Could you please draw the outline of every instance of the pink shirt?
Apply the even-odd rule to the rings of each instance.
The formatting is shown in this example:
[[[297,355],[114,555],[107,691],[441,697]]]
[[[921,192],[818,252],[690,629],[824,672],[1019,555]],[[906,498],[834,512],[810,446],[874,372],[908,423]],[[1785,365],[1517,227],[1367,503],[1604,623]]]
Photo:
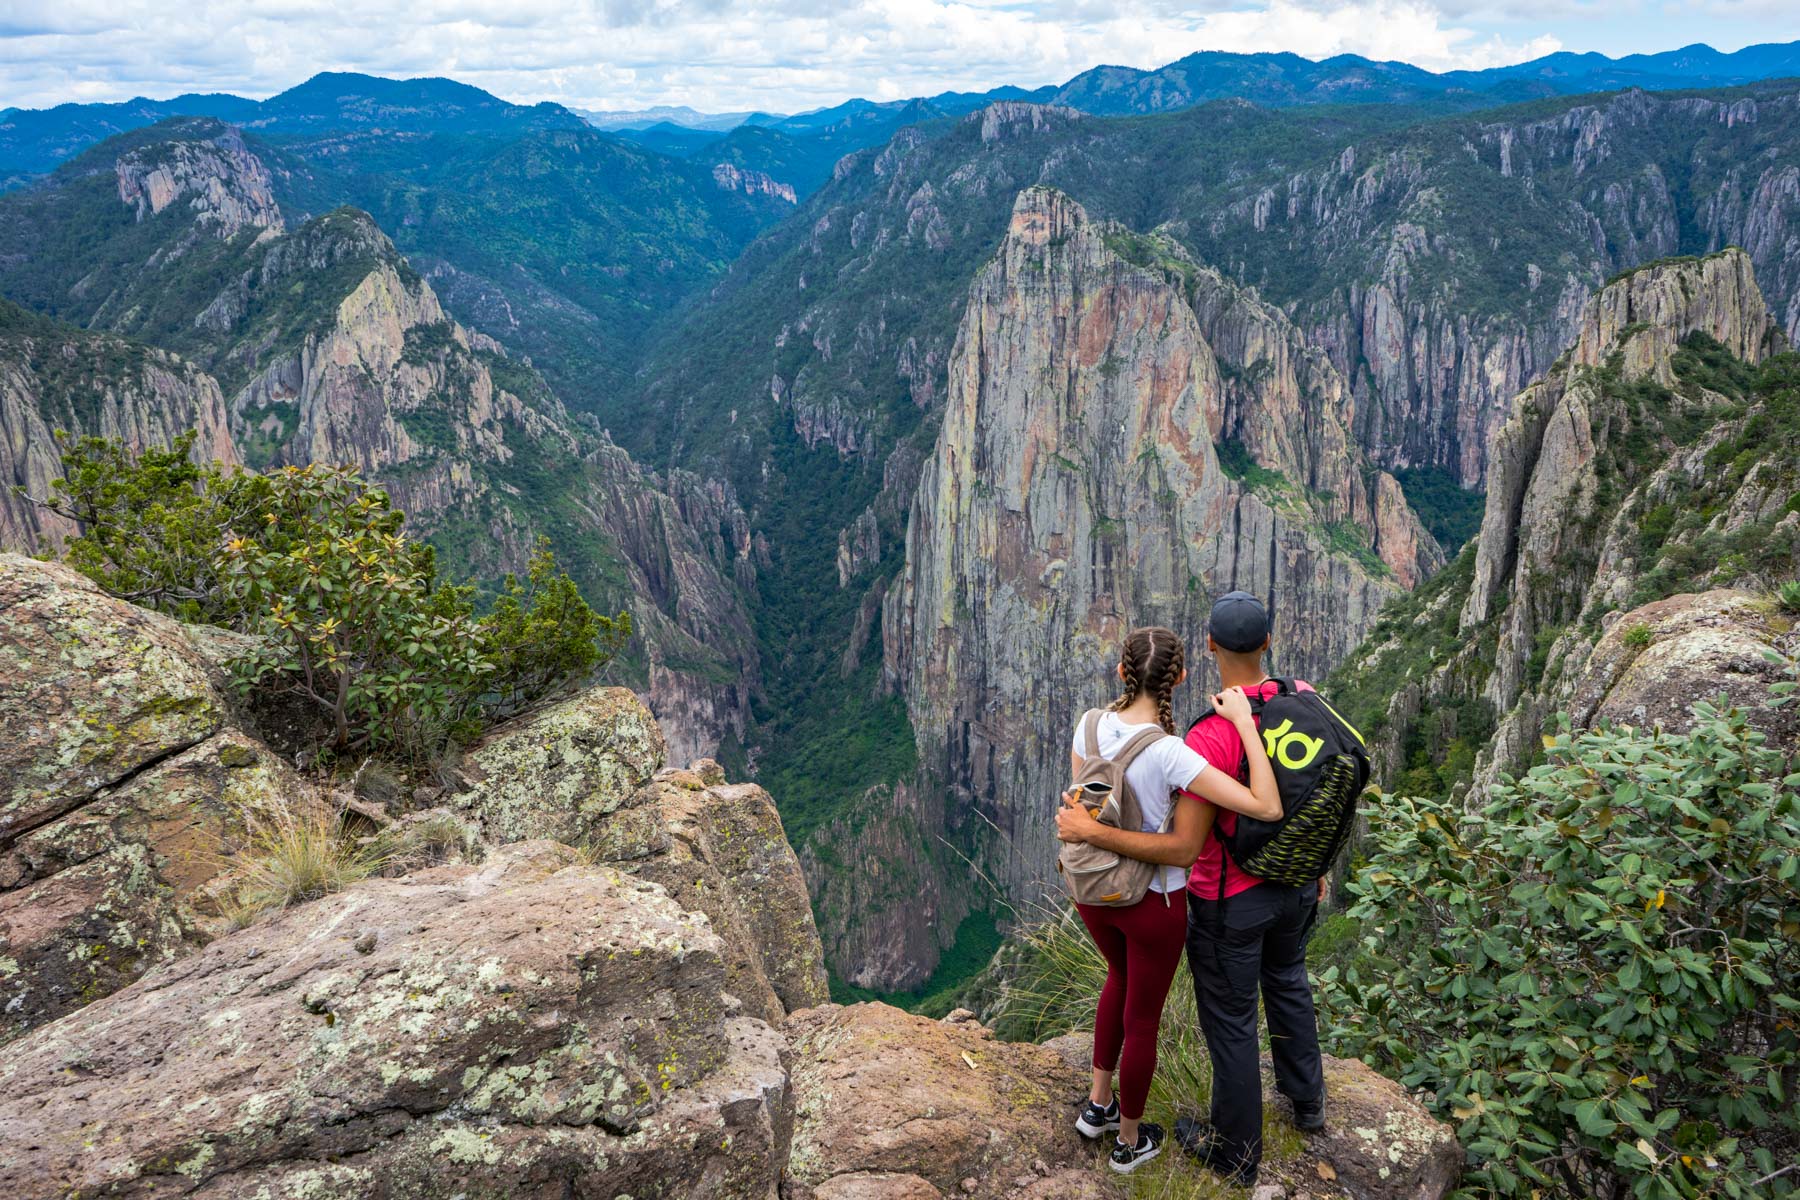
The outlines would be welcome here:
[[[1237,779],[1243,762],[1244,744],[1236,728],[1215,713],[1203,718],[1188,733],[1185,740],[1208,763],[1232,778]],[[1203,899],[1218,899],[1221,845],[1210,832],[1189,877],[1188,889]],[[1227,854],[1226,859],[1225,896],[1236,895],[1263,882],[1260,878],[1244,873]],[[1216,815],[1215,829],[1228,835],[1235,830],[1237,814],[1221,808]],[[1271,680],[1245,691],[1254,698],[1266,698],[1276,693],[1277,685]],[[1301,690],[1315,690],[1304,680],[1295,680],[1296,687]],[[1201,797],[1193,796],[1201,803],[1210,803]]]

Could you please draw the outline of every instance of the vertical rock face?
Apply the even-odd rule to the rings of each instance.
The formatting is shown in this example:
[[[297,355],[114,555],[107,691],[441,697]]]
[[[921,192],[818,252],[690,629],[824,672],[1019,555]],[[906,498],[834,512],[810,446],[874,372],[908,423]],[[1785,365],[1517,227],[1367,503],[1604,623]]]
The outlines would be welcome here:
[[[238,463],[219,386],[210,375],[173,355],[40,319],[0,300],[0,546],[35,550],[43,540],[55,543],[74,532],[73,523],[29,502],[13,488],[41,500],[49,496],[51,482],[63,475],[55,432],[116,439],[134,451],[168,445],[179,433],[195,432],[194,459]]]
[[[1752,367],[1786,347],[1786,338],[1762,298],[1748,255],[1736,250],[1649,266],[1611,282],[1584,307],[1573,342],[1551,370],[1522,391],[1489,446],[1490,486],[1480,535],[1429,602],[1388,619],[1345,671],[1346,687],[1363,678],[1400,679],[1387,706],[1382,760],[1392,780],[1404,742],[1436,749],[1449,734],[1446,713],[1478,707],[1492,733],[1473,760],[1472,779],[1476,795],[1501,771],[1516,771],[1531,760],[1546,721],[1561,711],[1584,723],[1600,715],[1672,723],[1705,688],[1748,698],[1774,677],[1761,655],[1782,633],[1763,618],[1729,585],[1765,586],[1800,567],[1800,513],[1793,504],[1800,477],[1792,419],[1757,390]],[[1681,694],[1648,704],[1631,668],[1641,661],[1643,671]],[[1695,663],[1685,685],[1671,662]]]
[[[1207,271],[1189,274],[1194,303],[1164,274],[1125,262],[1075,202],[1047,188],[1022,192],[1000,254],[976,279],[951,365],[946,411],[935,457],[925,468],[908,526],[905,569],[888,595],[883,617],[888,676],[906,697],[929,785],[946,793],[952,814],[976,806],[1012,844],[989,865],[1014,896],[1048,873],[1054,849],[1043,816],[1066,772],[1066,737],[1080,711],[1110,695],[1108,673],[1122,635],[1134,625],[1162,624],[1178,630],[1198,656],[1205,612],[1217,593],[1241,587],[1271,600],[1279,669],[1317,676],[1352,648],[1383,601],[1436,564],[1422,529],[1381,501],[1349,439],[1347,392],[1323,356],[1307,352],[1284,319]],[[1379,534],[1378,509],[1389,523],[1390,566],[1370,551]],[[1230,435],[1243,465],[1228,475],[1215,445]],[[1185,709],[1198,702],[1197,686],[1177,701]]]
[[[227,239],[248,228],[279,234],[284,224],[268,169],[247,147],[237,130],[222,126],[215,137],[156,146],[151,154],[135,150],[122,155],[115,164],[119,200],[135,208],[140,223],[174,204],[186,204],[200,224]]]

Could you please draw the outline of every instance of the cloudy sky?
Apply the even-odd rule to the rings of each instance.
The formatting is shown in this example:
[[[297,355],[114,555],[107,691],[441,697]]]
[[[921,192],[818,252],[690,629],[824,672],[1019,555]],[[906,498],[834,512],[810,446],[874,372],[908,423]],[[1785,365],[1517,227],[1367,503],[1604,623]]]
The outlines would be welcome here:
[[[1669,49],[1700,40],[1729,51],[1753,42],[1800,40],[1800,5],[1791,0],[1214,0],[599,0],[40,0],[0,0],[0,108],[209,91],[266,97],[327,68],[396,76],[445,74],[523,103],[548,99],[587,109],[685,103],[706,110],[803,110],[859,95],[885,99],[960,89],[1058,82],[1101,62],[1152,67],[1199,49],[1290,50],[1314,58],[1341,52],[1408,61],[1434,70],[1507,64],[1558,49],[1623,53]]]

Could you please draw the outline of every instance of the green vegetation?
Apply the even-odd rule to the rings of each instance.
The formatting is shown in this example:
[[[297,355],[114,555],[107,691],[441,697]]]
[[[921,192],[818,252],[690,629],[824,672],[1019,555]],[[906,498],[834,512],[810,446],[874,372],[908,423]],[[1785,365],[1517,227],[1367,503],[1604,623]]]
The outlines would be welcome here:
[[[275,821],[254,830],[245,854],[237,888],[225,902],[225,916],[234,927],[246,926],[263,913],[320,898],[379,872],[385,859],[384,851],[372,845],[359,845],[344,829],[341,813],[320,806],[306,811],[281,813]]]
[[[1227,439],[1216,444],[1215,448],[1221,468],[1228,477],[1246,484],[1249,489],[1275,499],[1290,494],[1296,489],[1282,473],[1264,467],[1257,463],[1243,444],[1235,440]]]
[[[1636,515],[1640,551],[1645,560],[1629,602],[1633,607],[1681,592],[1760,578],[1772,586],[1800,563],[1800,535],[1782,525],[1793,503],[1737,518],[1734,528],[1722,528],[1716,520],[1747,483],[1780,497],[1800,486],[1800,355],[1790,351],[1772,356],[1755,368],[1731,356],[1714,340],[1695,334],[1675,357],[1679,392],[1696,400],[1702,388],[1727,398],[1734,406],[1703,431],[1716,439],[1706,452],[1703,471],[1671,479],[1667,496]],[[1683,430],[1691,440],[1703,432]]]
[[[833,976],[830,981],[832,1000],[837,1003],[852,1003],[875,1000],[891,1004],[936,1019],[942,1018],[955,1008],[964,989],[991,964],[1005,939],[992,914],[984,909],[966,915],[957,927],[953,945],[944,953],[927,983],[909,992],[882,992],[852,986]]]
[[[1430,1096],[1470,1150],[1469,1186],[1494,1196],[1770,1197],[1800,1193],[1789,1166],[1800,1143],[1800,1113],[1793,1090],[1800,1075],[1800,782],[1792,746],[1773,744],[1741,712],[1701,703],[1691,733],[1601,729],[1549,738],[1546,761],[1515,782],[1502,781],[1479,814],[1452,800],[1385,797],[1370,812],[1373,850],[1347,890],[1375,967],[1328,968],[1321,974],[1324,1019],[1339,1052],[1366,1057]],[[1792,702],[1795,683],[1774,684],[1774,704]]]
[[[64,548],[68,561],[110,593],[190,619],[260,634],[230,666],[240,685],[263,696],[295,696],[327,721],[331,754],[369,748],[429,755],[602,666],[631,634],[628,614],[605,618],[592,611],[540,542],[525,581],[506,576],[490,613],[476,617],[472,587],[440,583],[432,546],[411,541],[402,530],[404,516],[351,468],[312,466],[261,474],[193,464],[191,433],[166,451],[148,451],[134,460],[118,443],[98,438],[64,439],[63,470],[48,506],[79,523],[80,531]]]
[[[1440,467],[1402,468],[1394,473],[1410,506],[1447,555],[1453,555],[1479,531],[1485,506],[1485,493],[1465,490],[1450,472]]]

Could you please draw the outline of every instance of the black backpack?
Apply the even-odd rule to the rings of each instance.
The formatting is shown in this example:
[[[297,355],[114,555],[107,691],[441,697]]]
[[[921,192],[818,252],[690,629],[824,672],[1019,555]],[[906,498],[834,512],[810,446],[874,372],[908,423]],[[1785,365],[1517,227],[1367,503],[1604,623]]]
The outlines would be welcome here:
[[[1214,829],[1221,848],[1246,873],[1273,883],[1294,886],[1309,884],[1328,872],[1353,829],[1357,802],[1370,777],[1370,762],[1362,736],[1315,691],[1301,691],[1289,679],[1271,679],[1278,691],[1265,699],[1249,697],[1278,786],[1284,816],[1272,822],[1237,814],[1234,830],[1227,836]],[[1240,765],[1239,781],[1249,783],[1248,759]],[[1221,861],[1220,900],[1223,896],[1225,872]]]

